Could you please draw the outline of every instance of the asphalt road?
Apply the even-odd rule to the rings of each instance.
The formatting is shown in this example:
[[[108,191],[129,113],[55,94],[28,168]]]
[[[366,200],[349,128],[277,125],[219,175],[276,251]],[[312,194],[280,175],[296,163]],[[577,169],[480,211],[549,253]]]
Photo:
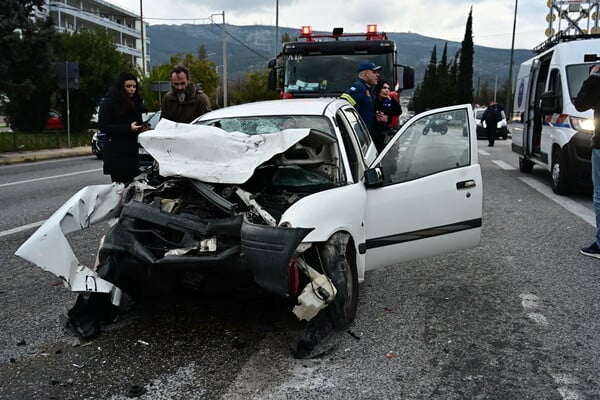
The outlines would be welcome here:
[[[161,298],[158,305],[138,308],[104,329],[102,335],[90,342],[81,341],[65,327],[63,316],[76,299],[53,276],[12,255],[32,231],[14,228],[44,219],[83,184],[108,182],[100,171],[83,172],[102,166],[90,157],[46,164],[0,167],[0,201],[4,202],[0,230],[0,263],[4,279],[0,280],[0,399],[126,399],[141,387],[143,399],[597,399],[600,392],[600,332],[598,328],[600,261],[579,255],[578,250],[594,238],[590,195],[584,191],[567,199],[551,195],[548,174],[536,168],[531,176],[519,172],[509,141],[498,141],[493,149],[481,140],[479,156],[484,180],[483,240],[477,248],[390,267],[368,273],[361,289],[358,316],[349,331],[331,336],[309,359],[295,360],[289,352],[290,341],[302,326],[290,317],[289,303],[216,287],[213,292],[191,297],[181,294],[177,306],[172,298]],[[91,265],[104,225],[71,237],[81,262]],[[45,178],[28,184],[14,182]]]

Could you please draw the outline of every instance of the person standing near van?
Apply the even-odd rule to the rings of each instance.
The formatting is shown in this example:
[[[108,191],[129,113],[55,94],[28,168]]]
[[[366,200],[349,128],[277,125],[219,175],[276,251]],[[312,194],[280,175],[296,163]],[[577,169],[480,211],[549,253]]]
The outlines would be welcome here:
[[[596,230],[595,241],[589,246],[581,249],[582,254],[600,259],[600,64],[596,64],[590,71],[590,75],[583,83],[574,101],[575,108],[579,111],[594,110],[594,131],[591,142],[592,148],[591,160],[592,164],[593,200],[596,219]]]
[[[492,101],[486,109],[483,114],[481,118],[482,126],[485,121],[486,129],[486,133],[488,140],[488,147],[493,147],[494,146],[497,127],[496,108],[496,103]]]

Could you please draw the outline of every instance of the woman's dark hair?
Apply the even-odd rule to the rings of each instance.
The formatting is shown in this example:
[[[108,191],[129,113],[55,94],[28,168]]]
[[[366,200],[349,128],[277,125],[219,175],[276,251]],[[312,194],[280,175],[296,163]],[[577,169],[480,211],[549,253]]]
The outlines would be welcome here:
[[[390,89],[391,92],[392,88],[392,87],[388,81],[382,80],[380,82],[379,80],[375,88],[375,92],[377,96],[378,96],[381,91],[382,90],[384,85],[387,85]]]
[[[109,92],[114,94],[116,99],[120,106],[116,108],[123,111],[127,108],[135,108],[137,104],[142,103],[143,100],[140,94],[139,82],[136,76],[131,73],[127,72],[121,72],[118,77],[113,86]],[[127,80],[131,80],[135,81],[137,87],[135,92],[132,98],[128,97],[125,91],[124,84]]]

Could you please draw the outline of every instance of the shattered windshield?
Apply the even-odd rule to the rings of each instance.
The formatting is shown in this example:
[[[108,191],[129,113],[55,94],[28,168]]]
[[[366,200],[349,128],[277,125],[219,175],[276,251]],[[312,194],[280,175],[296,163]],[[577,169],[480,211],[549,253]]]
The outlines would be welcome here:
[[[334,137],[334,131],[327,118],[320,116],[298,116],[281,116],[239,117],[223,118],[198,121],[197,124],[217,127],[229,132],[241,132],[250,135],[254,135],[275,133],[285,129],[307,128],[321,131]]]

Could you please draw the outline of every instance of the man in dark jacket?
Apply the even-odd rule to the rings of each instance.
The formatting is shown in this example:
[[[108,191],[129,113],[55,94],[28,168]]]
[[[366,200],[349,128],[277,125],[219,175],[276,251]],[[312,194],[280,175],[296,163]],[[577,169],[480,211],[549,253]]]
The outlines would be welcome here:
[[[485,126],[486,133],[488,140],[488,146],[493,148],[495,140],[497,127],[496,108],[496,103],[492,101],[486,109],[483,114],[481,118],[482,126],[485,121],[486,128]]]
[[[374,91],[377,84],[381,67],[368,60],[361,62],[357,70],[358,74],[358,79],[347,91],[340,96],[347,100],[357,111],[367,126],[370,132],[375,122],[375,95]]]
[[[593,200],[596,218],[596,232],[595,241],[589,246],[581,249],[582,254],[600,259],[600,63],[591,69],[588,78],[584,81],[580,90],[574,101],[575,108],[579,111],[585,111],[591,108],[594,110],[594,132],[591,140],[592,152],[591,160],[592,164]]]
[[[205,113],[211,111],[210,100],[206,94],[190,81],[190,73],[188,69],[182,65],[178,65],[171,70],[171,90],[164,96],[161,106],[161,117],[176,122],[188,123]]]

